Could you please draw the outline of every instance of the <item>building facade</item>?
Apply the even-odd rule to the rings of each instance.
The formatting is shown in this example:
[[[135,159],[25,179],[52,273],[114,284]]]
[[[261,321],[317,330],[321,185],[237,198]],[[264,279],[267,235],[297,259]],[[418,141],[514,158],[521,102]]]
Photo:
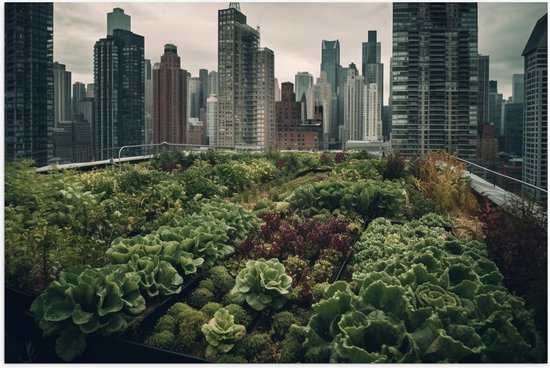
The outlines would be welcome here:
[[[153,108],[152,139],[154,143],[160,143],[165,141],[169,143],[183,144],[187,142],[187,123],[188,119],[187,108],[188,99],[187,94],[187,71],[181,69],[180,58],[177,53],[177,47],[171,43],[164,46],[164,53],[161,57],[160,63],[155,63],[153,71]]]
[[[495,127],[495,132],[497,137],[503,136],[504,132],[502,115],[503,105],[503,94],[498,92],[498,82],[490,79],[489,84],[489,89],[488,100],[489,104],[488,109],[488,117],[489,123],[492,123]]]
[[[115,28],[113,34],[97,41],[94,47],[94,92],[95,112],[92,134],[93,157],[97,160],[106,159],[117,156],[120,147],[130,145],[143,145],[145,141],[144,100],[144,38],[127,30]],[[124,150],[124,156],[138,155],[142,154],[142,149],[138,148]]]
[[[268,150],[272,148],[275,123],[274,109],[275,100],[274,93],[274,55],[272,50],[259,47],[260,41],[259,31],[246,24],[246,17],[234,3],[227,9],[218,10],[218,120],[216,126],[216,147],[226,149],[251,150]]]
[[[295,76],[295,91],[296,101],[301,101],[302,95],[304,95],[313,84],[314,78],[313,80],[313,75],[307,72],[298,72]]]
[[[524,103],[524,74],[513,74],[512,77],[512,102],[515,103]]]
[[[132,30],[131,29],[131,18],[129,15],[125,14],[123,9],[119,8],[114,8],[112,12],[107,14],[107,35],[113,35],[113,31],[116,29],[120,29],[128,31]]]
[[[461,158],[476,158],[478,83],[478,54],[477,3],[393,3],[393,46],[391,90],[392,96],[392,146],[405,156],[423,155],[432,150],[444,150],[448,152],[456,152]]]
[[[548,69],[547,58],[547,13],[536,23],[522,54],[524,58],[524,96],[523,155],[523,181],[546,190],[548,185],[547,177],[548,173],[547,126],[547,111],[548,107],[547,92],[547,73]],[[547,194],[543,196],[538,190],[535,197],[540,198],[547,198]]]
[[[215,94],[211,94],[207,100],[207,106],[206,113],[207,117],[206,120],[206,124],[207,144],[212,147],[216,147],[216,126],[218,119],[218,102],[217,98]]]
[[[4,120],[5,127],[4,134],[5,162],[20,158],[30,158],[34,160],[37,166],[46,166],[53,153],[54,102],[53,63],[53,3],[5,3],[5,32],[5,82],[4,97],[5,101]]]
[[[59,121],[69,121],[72,119],[71,98],[71,72],[66,70],[66,66],[55,61],[53,64],[54,92],[54,126],[58,125]]]
[[[482,55],[478,55],[478,136],[481,137],[484,124],[489,123],[489,56]]]
[[[382,111],[384,92],[384,85],[383,81],[384,73],[384,66],[381,62],[381,43],[377,41],[377,31],[373,30],[368,30],[368,41],[362,44],[362,74],[364,77],[365,84],[370,84],[375,83],[377,86],[377,93],[379,100],[379,111]]]
[[[316,119],[319,110],[322,115],[322,130],[321,149],[325,150],[329,150],[329,137],[330,127],[339,126],[335,120],[332,112],[336,106],[337,103],[336,96],[332,94],[330,85],[328,82],[326,72],[321,72],[321,75],[313,86],[309,88],[307,94],[305,95],[307,103],[307,113],[306,115],[308,119]]]
[[[514,155],[517,157],[522,157],[523,153],[523,111],[524,113],[523,103],[506,103],[504,107],[504,151]]]
[[[72,87],[72,121],[82,121],[83,117],[82,116],[82,111],[81,104],[84,98],[86,98],[86,85],[80,82],[75,82]]]
[[[145,144],[149,144],[153,143],[152,130],[153,132],[153,92],[152,67],[150,59],[145,59],[144,62],[144,114],[145,130],[144,134],[145,140]]]

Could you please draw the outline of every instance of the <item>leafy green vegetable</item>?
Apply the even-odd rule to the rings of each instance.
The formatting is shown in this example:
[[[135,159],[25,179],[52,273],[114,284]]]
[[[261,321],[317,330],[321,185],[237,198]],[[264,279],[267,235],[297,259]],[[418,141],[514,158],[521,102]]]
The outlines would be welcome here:
[[[54,281],[33,303],[30,310],[44,332],[44,336],[58,335],[56,343],[56,351],[61,358],[67,361],[73,360],[86,349],[86,336],[92,333],[97,333],[101,335],[110,335],[125,329],[134,316],[141,313],[145,308],[145,301],[139,292],[139,274],[132,272],[128,272],[123,268],[114,265],[98,269],[93,269],[85,266],[76,268],[61,275],[58,281]]]
[[[211,358],[216,357],[220,354],[226,353],[232,349],[235,342],[241,339],[245,335],[246,331],[245,326],[234,323],[234,318],[226,309],[222,308],[215,313],[213,318],[206,324],[202,326],[201,330],[209,344],[206,350],[206,356]]]
[[[269,306],[275,309],[281,308],[287,301],[291,287],[292,279],[290,276],[286,275],[284,266],[275,258],[267,261],[261,257],[260,259],[247,261],[246,267],[240,271],[236,279],[236,283],[231,292],[232,297],[235,302],[240,303],[245,301],[253,308],[259,311],[263,310]]]

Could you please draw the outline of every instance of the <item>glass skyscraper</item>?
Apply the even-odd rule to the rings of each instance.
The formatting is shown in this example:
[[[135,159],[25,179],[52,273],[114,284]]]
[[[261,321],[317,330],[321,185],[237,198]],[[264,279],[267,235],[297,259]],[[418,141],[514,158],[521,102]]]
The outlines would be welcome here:
[[[53,3],[5,3],[5,10],[5,108],[4,112],[5,132],[5,161],[11,161],[17,158],[32,158],[38,166],[46,166],[53,153],[53,135],[54,115],[53,96],[54,90],[52,66],[53,62]]]
[[[145,132],[144,109],[145,105],[144,92],[145,81],[144,74],[144,38],[127,30],[114,29],[113,34],[97,41],[94,47],[94,82],[95,114],[92,135],[94,154],[96,160],[106,159],[117,156],[119,148],[126,145],[139,145],[144,144]],[[124,150],[123,156],[136,155],[142,153],[141,149]]]
[[[426,153],[431,150],[444,150],[450,153],[457,152],[460,157],[472,159],[476,157],[478,77],[478,48],[477,3],[393,3],[393,30],[392,87],[392,145],[403,154],[410,156]]]
[[[381,62],[381,43],[377,41],[377,31],[369,30],[368,33],[368,42],[364,42],[362,45],[362,74],[365,78],[365,84],[370,84],[374,83],[377,84],[377,95],[379,99],[379,111],[382,111],[383,103],[383,65]]]

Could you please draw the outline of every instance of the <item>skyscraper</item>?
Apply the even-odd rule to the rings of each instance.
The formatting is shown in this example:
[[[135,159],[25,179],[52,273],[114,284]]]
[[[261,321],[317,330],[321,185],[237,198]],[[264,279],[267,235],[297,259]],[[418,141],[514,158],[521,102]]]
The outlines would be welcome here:
[[[274,80],[274,93],[275,101],[281,101],[281,89],[279,85],[278,79],[276,77]]]
[[[177,47],[171,43],[164,46],[164,53],[161,57],[161,62],[155,64],[153,71],[153,133],[152,138],[154,143],[168,142],[181,144],[186,143],[187,131],[187,71],[180,68],[180,58],[177,53]]]
[[[187,111],[188,117],[199,118],[199,115],[202,95],[201,90],[201,82],[200,78],[196,77],[192,77],[187,80],[188,86],[188,94],[187,101],[188,107]]]
[[[54,92],[54,127],[57,127],[60,121],[68,121],[72,120],[71,97],[71,72],[66,70],[66,66],[55,61],[53,64]]]
[[[216,146],[215,138],[216,140],[216,126],[218,119],[218,102],[217,98],[215,94],[211,94],[207,100],[207,108],[206,112],[207,116],[207,124],[206,129],[208,141],[208,145],[212,147]]]
[[[131,16],[124,14],[124,10],[120,8],[114,8],[112,12],[107,14],[107,35],[113,35],[113,31],[116,29],[120,29],[128,31],[132,30],[131,29]]]
[[[362,44],[362,74],[365,78],[364,80],[365,84],[370,84],[375,83],[377,87],[379,102],[379,111],[382,111],[384,94],[383,83],[383,65],[381,62],[381,43],[377,41],[377,31],[373,30],[368,30],[368,42]]]
[[[144,59],[144,95],[145,131],[144,135],[145,139],[145,144],[149,144],[153,142],[152,123],[153,125],[153,91],[152,68],[150,59]]]
[[[274,55],[272,50],[259,47],[259,31],[246,24],[246,17],[234,3],[227,9],[218,10],[218,90],[218,120],[216,136],[217,147],[221,148],[251,150],[269,150],[272,146],[274,127]]]
[[[524,103],[524,74],[513,74],[512,77],[512,102],[515,103]]]
[[[536,24],[522,53],[524,60],[524,102],[523,153],[523,181],[547,190],[548,183],[547,178],[548,173],[547,124],[547,110],[548,106],[547,91],[547,73],[548,69],[547,58],[547,14],[545,14]],[[546,197],[537,192],[537,198]]]
[[[478,137],[482,137],[481,136],[483,125],[489,122],[489,56],[478,55]]]
[[[201,82],[201,99],[200,108],[202,108],[206,109],[207,99],[209,97],[208,84],[208,70],[206,69],[199,69],[199,78]]]
[[[95,92],[94,83],[88,83],[86,89],[86,97],[91,97],[92,99],[95,95]]]
[[[92,131],[92,139],[95,159],[100,160],[117,156],[119,148],[128,145],[143,145],[145,139],[144,102],[144,38],[127,30],[115,28],[113,34],[97,41],[94,47],[94,86],[95,108],[94,125]],[[124,156],[141,154],[142,150],[138,148],[123,151]]]
[[[523,156],[523,103],[506,103],[504,107],[504,148],[503,150],[508,153],[511,153],[519,157]]]
[[[327,80],[327,76],[326,72],[321,72],[321,76],[317,80],[315,84],[309,88],[306,94],[307,108],[307,119],[316,119],[316,112],[321,110],[322,114],[322,138],[320,144],[320,149],[327,150],[329,147],[329,135],[330,127],[335,125],[332,112],[334,107],[336,106],[336,96],[332,96],[330,85]],[[321,109],[317,109],[320,105]]]
[[[309,88],[313,85],[313,75],[307,72],[298,72],[295,76],[295,95],[296,101],[301,101],[302,95],[306,93]]]
[[[217,96],[218,92],[218,72],[214,71],[211,71],[208,75],[208,90],[209,98],[211,94],[213,94]]]
[[[327,81],[330,85],[332,94],[336,95],[339,84],[339,78],[341,65],[340,64],[340,45],[339,40],[331,41],[323,40],[322,43],[321,66],[320,68],[321,72],[325,72],[327,76]]]
[[[393,32],[392,85],[392,145],[405,155],[425,154],[431,150],[444,150],[448,152],[457,152],[461,158],[476,158],[478,84],[477,83],[478,56],[477,49],[477,3],[393,3]]]
[[[5,3],[5,83],[5,108],[4,112],[5,132],[5,161],[11,161],[17,158],[32,158],[38,166],[46,166],[53,153],[54,99],[53,73],[52,69],[53,59],[53,3]]]
[[[498,93],[498,82],[491,80],[489,83],[489,87],[488,100],[489,104],[488,109],[488,122],[491,123],[495,126],[495,133],[497,137],[501,137],[504,133],[503,124],[502,119],[503,97],[502,93]]]
[[[83,121],[82,111],[81,104],[84,98],[86,98],[86,85],[80,82],[74,82],[72,90],[72,119],[75,121]]]

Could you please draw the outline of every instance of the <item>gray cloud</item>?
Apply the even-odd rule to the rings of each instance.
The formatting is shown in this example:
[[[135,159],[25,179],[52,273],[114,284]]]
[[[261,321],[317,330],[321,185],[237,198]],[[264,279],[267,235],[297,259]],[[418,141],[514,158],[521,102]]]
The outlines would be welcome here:
[[[93,48],[95,41],[106,36],[106,14],[116,7],[122,7],[132,18],[132,31],[145,37],[145,57],[151,59],[152,63],[159,61],[165,43],[175,43],[182,60],[182,66],[197,77],[199,68],[217,70],[217,11],[227,7],[228,3],[54,3],[54,59],[67,65],[67,69],[73,72],[73,81],[93,82]],[[341,65],[346,66],[353,61],[360,69],[361,61],[361,43],[366,41],[368,30],[378,30],[378,39],[382,44],[382,61],[384,65],[386,102],[389,89],[389,63],[392,41],[392,3],[240,3],[241,10],[247,17],[248,25],[261,27],[261,45],[274,50],[276,74],[279,82],[288,81],[294,82],[294,74],[299,71],[308,71],[318,78],[320,66],[322,39],[339,39],[341,46]],[[547,3],[480,3],[478,7],[479,43],[479,52],[490,56],[490,78],[499,81],[499,88],[506,97],[511,94],[511,74],[523,72],[522,50],[536,22],[546,11]]]

